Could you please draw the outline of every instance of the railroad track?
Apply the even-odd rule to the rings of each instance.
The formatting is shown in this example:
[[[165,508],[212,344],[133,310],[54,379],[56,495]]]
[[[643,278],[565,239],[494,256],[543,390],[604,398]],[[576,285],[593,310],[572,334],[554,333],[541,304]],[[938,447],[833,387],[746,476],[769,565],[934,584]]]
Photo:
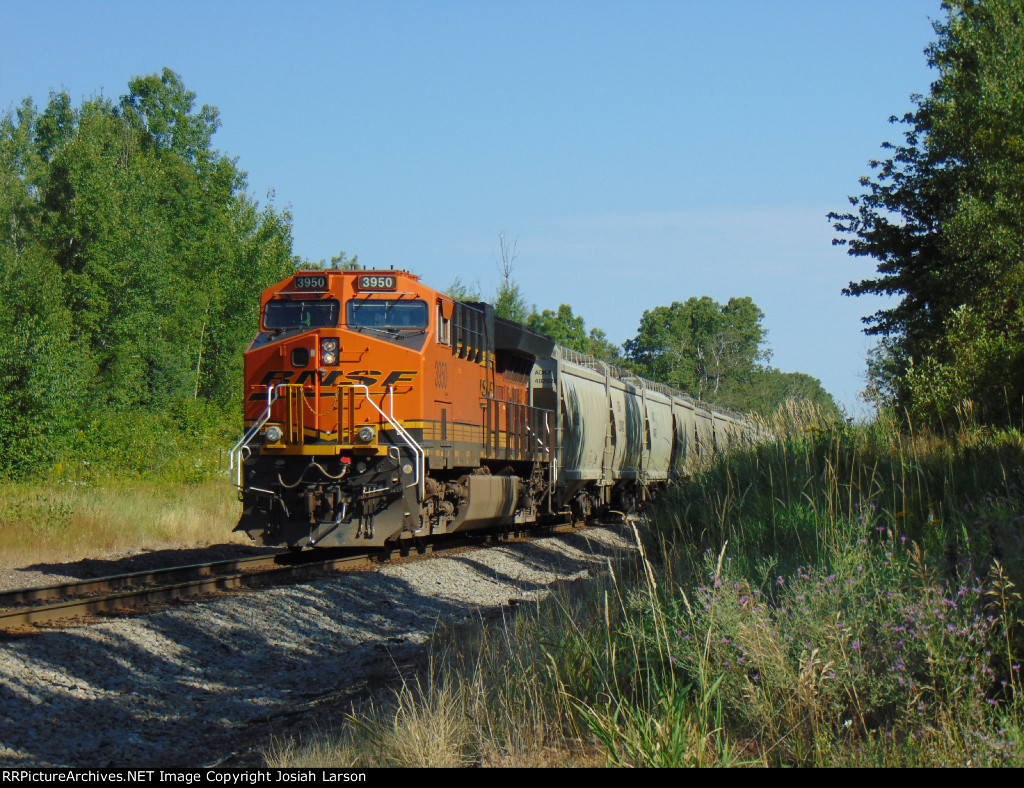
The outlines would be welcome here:
[[[345,555],[289,554],[279,553],[130,573],[48,586],[0,592],[0,631],[18,631],[36,625],[53,623],[136,608],[146,604],[159,603],[234,589],[263,586],[288,580],[313,576],[318,573],[370,566],[376,555],[349,553]]]
[[[237,589],[261,587],[338,571],[348,571],[364,568],[416,552],[421,555],[459,550],[488,543],[515,541],[571,531],[574,526],[555,525],[485,537],[475,536],[405,546],[404,550],[386,550],[355,554],[348,550],[327,550],[298,553],[278,553],[137,572],[47,586],[0,592],[0,632],[21,632],[40,625],[62,623],[107,613],[127,611],[149,605]]]

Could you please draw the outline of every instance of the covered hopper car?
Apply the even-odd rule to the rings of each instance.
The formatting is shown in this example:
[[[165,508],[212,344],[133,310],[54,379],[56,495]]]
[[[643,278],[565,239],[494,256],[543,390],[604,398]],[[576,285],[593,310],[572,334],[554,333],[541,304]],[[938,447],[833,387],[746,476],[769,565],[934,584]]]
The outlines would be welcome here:
[[[686,458],[722,450],[751,436],[743,417],[695,401],[686,395],[565,348],[519,324],[497,317],[490,304],[461,302],[423,285],[415,275],[402,271],[327,271],[300,272],[262,292],[260,330],[245,355],[245,433],[231,451],[231,465],[244,509],[237,527],[265,545],[374,547],[433,535],[547,522],[568,516],[579,522],[603,509],[633,510],[657,487],[683,474]]]

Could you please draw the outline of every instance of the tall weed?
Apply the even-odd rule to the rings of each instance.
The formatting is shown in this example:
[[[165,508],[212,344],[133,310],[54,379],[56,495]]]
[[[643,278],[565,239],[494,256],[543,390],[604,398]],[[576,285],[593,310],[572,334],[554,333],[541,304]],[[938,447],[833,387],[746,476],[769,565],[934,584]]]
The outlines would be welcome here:
[[[500,625],[438,631],[434,684],[407,696],[403,709],[417,703],[427,721],[442,696],[460,711],[460,757],[481,765],[811,765],[1022,765],[1024,629],[1020,624],[1024,578],[1024,443],[1019,432],[990,430],[965,418],[949,435],[898,432],[895,418],[864,426],[830,423],[813,409],[791,403],[759,428],[773,439],[720,457],[668,491],[652,508],[639,535],[640,555],[611,566],[607,578],[510,615]],[[375,744],[345,751],[352,763],[372,763],[393,725],[378,711],[352,729],[373,732]]]

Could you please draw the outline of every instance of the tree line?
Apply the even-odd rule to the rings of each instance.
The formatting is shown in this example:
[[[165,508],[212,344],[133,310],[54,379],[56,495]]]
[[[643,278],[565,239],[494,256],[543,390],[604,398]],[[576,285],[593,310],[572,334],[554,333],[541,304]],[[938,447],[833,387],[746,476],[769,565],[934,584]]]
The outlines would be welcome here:
[[[217,425],[237,430],[235,403],[241,391],[242,353],[252,337],[258,307],[252,294],[295,269],[289,214],[270,205],[262,207],[246,193],[245,172],[211,145],[220,120],[214,107],[195,107],[195,96],[166,68],[161,74],[134,78],[118,101],[96,96],[74,107],[66,92],[53,92],[42,112],[28,98],[0,119],[0,411],[0,475],[24,477],[69,457],[99,457],[126,469],[146,470],[170,443],[186,450],[195,436]]]
[[[789,398],[813,401],[828,415],[839,417],[839,408],[818,379],[803,373],[784,373],[770,365],[771,351],[767,344],[767,331],[763,326],[764,314],[749,297],[735,297],[722,304],[704,295],[643,312],[636,336],[626,341],[620,349],[608,341],[605,333],[596,327],[586,332],[583,318],[575,315],[569,305],[563,304],[556,310],[533,311],[526,320],[528,325],[568,347],[633,370],[645,377],[684,390],[695,398],[743,412],[771,414]]]
[[[763,313],[749,297],[732,297],[724,305],[705,295],[644,311],[636,336],[617,347],[600,327],[587,330],[584,319],[574,313],[570,304],[561,304],[557,310],[532,308],[512,274],[516,248],[500,236],[499,284],[492,300],[498,315],[524,324],[564,346],[633,371],[645,377],[684,390],[696,398],[743,412],[772,413],[788,399],[809,400],[819,406],[824,414],[837,417],[841,414],[834,400],[817,379],[804,373],[785,373],[769,365],[772,353],[768,345]],[[481,300],[480,292],[457,279],[447,292],[460,300]]]
[[[312,263],[293,255],[291,214],[249,196],[244,171],[212,143],[220,121],[215,107],[199,105],[177,74],[166,68],[161,73],[133,78],[118,100],[99,95],[74,106],[66,91],[52,92],[41,111],[29,97],[0,118],[0,477],[13,478],[49,473],[65,476],[85,463],[119,472],[199,479],[216,469],[218,457],[209,447],[229,445],[238,432],[244,355],[258,321],[258,291],[303,267],[358,267],[357,259],[341,253],[329,262]],[[505,275],[496,297],[498,313],[520,320],[570,347],[686,389],[699,397],[741,409],[766,408],[785,395],[799,392],[831,401],[812,377],[782,374],[768,367],[760,310],[748,299],[732,299],[723,307],[704,297],[646,312],[637,337],[619,348],[564,304],[556,311],[528,310],[510,271],[516,252],[501,239]],[[454,295],[473,296],[457,281]]]

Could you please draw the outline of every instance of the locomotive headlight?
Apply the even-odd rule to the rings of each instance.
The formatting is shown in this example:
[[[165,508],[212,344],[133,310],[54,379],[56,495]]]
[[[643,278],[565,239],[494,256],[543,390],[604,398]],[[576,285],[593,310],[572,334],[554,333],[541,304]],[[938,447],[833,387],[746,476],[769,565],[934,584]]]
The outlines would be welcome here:
[[[320,360],[323,365],[328,366],[335,366],[338,362],[338,353],[339,347],[337,339],[332,337],[326,337],[320,339]]]
[[[278,426],[272,425],[266,429],[265,436],[269,443],[278,443],[283,437],[283,430]]]
[[[365,426],[359,429],[358,436],[361,442],[365,443],[369,443],[373,441],[376,433],[373,427],[369,426]]]

